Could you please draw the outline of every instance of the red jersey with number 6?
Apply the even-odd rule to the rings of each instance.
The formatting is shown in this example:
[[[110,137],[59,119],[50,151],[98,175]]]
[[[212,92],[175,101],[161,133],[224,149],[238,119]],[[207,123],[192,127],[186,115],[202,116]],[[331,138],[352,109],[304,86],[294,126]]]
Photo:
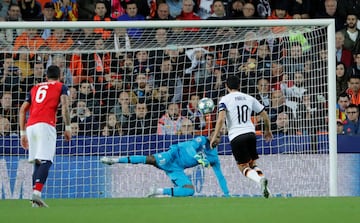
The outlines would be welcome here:
[[[34,124],[41,123],[47,123],[53,126],[56,124],[56,119],[57,109],[60,102],[61,95],[69,95],[68,88],[62,83],[58,81],[50,81],[46,82],[40,83],[34,86],[30,91],[25,100],[30,104],[30,112],[29,117],[27,121],[27,126],[30,126]]]

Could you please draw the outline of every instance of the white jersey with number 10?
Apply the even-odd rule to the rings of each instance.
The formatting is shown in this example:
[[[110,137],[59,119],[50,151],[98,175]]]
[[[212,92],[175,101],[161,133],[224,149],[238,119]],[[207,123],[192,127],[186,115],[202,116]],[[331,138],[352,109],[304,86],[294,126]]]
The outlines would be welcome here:
[[[255,127],[251,120],[251,115],[253,110],[257,114],[264,110],[264,107],[258,100],[251,96],[240,92],[232,92],[222,97],[219,103],[218,111],[226,110],[226,123],[228,131],[228,136],[230,141],[239,135],[248,133],[253,132],[255,133]]]

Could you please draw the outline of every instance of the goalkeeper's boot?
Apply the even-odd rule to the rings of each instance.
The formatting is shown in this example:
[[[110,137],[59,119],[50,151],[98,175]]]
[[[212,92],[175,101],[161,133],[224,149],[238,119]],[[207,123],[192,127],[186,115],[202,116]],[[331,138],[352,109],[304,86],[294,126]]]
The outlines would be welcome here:
[[[146,197],[151,198],[151,197],[155,197],[160,194],[157,193],[157,188],[155,187],[150,187],[148,194],[147,193]]]
[[[262,193],[265,198],[269,198],[270,194],[268,187],[268,181],[265,177],[260,180],[261,189]]]
[[[116,158],[106,157],[102,157],[100,160],[103,164],[112,165],[116,163],[118,163],[118,159]]]
[[[31,206],[36,207],[37,204],[38,206],[39,207],[43,207],[48,208],[48,205],[43,201],[39,195],[33,194],[32,197],[31,201],[33,202],[33,205]]]

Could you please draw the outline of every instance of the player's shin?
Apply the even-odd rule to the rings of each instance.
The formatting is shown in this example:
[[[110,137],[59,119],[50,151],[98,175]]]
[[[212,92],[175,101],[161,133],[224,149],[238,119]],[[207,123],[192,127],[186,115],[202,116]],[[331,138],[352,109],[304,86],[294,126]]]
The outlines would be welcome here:
[[[145,164],[146,162],[146,156],[145,156],[133,155],[135,156],[121,157],[120,157],[118,162],[121,163],[125,163],[138,164],[140,163]]]
[[[173,188],[165,188],[163,189],[163,193],[164,195],[168,195],[174,197],[183,197],[192,196],[194,193],[195,192],[193,188],[175,187]]]

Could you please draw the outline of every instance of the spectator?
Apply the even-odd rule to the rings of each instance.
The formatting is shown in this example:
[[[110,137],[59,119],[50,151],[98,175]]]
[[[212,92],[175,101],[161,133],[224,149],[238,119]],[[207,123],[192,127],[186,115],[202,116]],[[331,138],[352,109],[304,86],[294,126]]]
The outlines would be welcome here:
[[[338,62],[336,66],[336,95],[338,96],[344,92],[345,92],[348,87],[348,75],[345,64],[341,62]]]
[[[66,57],[62,54],[55,54],[52,59],[52,63],[60,68],[60,81],[64,83],[67,87],[73,86],[73,79],[72,74],[69,67],[68,66],[68,62],[67,64]]]
[[[126,30],[126,28],[114,28],[114,47],[116,51],[121,51],[121,49],[131,49],[131,46],[133,41],[128,34]],[[117,54],[119,55],[115,57],[118,57],[120,56],[120,53]]]
[[[230,8],[229,10],[230,12],[229,17],[233,19],[238,19],[242,17],[243,15],[243,11],[242,11],[245,4],[245,1],[243,0],[232,0],[232,1],[228,3],[232,4],[228,7]]]
[[[24,94],[25,94],[30,91],[31,88],[35,85],[39,83],[45,82],[46,78],[45,79],[45,74],[43,65],[41,61],[36,61],[34,64],[33,73],[29,76],[28,76],[21,81],[21,89],[22,89],[21,93]],[[20,98],[24,98],[25,100],[25,96]]]
[[[227,19],[230,17],[228,17],[224,3],[222,0],[214,0],[211,6],[211,13],[209,17],[206,19],[211,20],[223,19]]]
[[[305,58],[303,53],[303,49],[300,43],[296,42],[292,42],[287,49],[287,55],[284,59],[284,71],[289,74],[292,74],[298,71],[304,71],[305,62]],[[292,79],[292,77],[289,78]]]
[[[226,68],[226,69],[229,75],[234,75],[239,72],[238,68],[240,67],[242,62],[241,59],[241,55],[238,49],[237,45],[233,44],[229,47],[227,54],[226,59],[227,57]]]
[[[118,136],[122,135],[122,131],[121,124],[117,119],[117,116],[113,113],[107,113],[106,117],[105,124],[103,127],[101,132],[102,136]]]
[[[53,3],[51,2],[46,2],[42,10],[42,15],[41,13],[37,20],[46,22],[49,21],[54,21],[56,20],[55,15],[55,7]],[[45,40],[51,36],[52,32],[52,30],[48,28],[44,29],[42,31],[41,37]]]
[[[266,108],[267,112],[270,106],[271,95],[270,94],[270,84],[268,79],[264,78],[261,78],[257,80],[257,89],[255,97],[263,106],[264,104],[265,110]]]
[[[293,86],[284,89],[284,93],[287,99],[289,100],[297,103],[302,100],[303,95],[307,92],[307,87],[304,83],[304,76],[303,72],[295,72],[294,75],[293,84],[294,82]]]
[[[242,63],[244,63],[251,57],[256,58],[257,53],[257,49],[259,44],[257,40],[257,36],[255,32],[251,31],[247,31],[244,36],[244,42],[242,46],[240,47],[242,51],[240,51],[240,53],[242,57]]]
[[[256,19],[258,18],[256,14],[256,12],[255,5],[251,2],[246,2],[243,7],[242,9],[242,13],[243,15],[239,18],[242,19]]]
[[[91,79],[92,79],[96,90],[100,92],[102,86],[104,82],[105,75],[109,75],[111,71],[111,56],[109,52],[104,51],[105,49],[105,44],[103,39],[100,35],[96,35],[93,42],[94,44],[94,52],[87,55],[86,62],[86,66],[88,74],[87,76]]]
[[[338,8],[338,13],[340,18],[345,19],[349,11],[360,12],[360,3],[358,1],[350,0],[337,0]]]
[[[151,119],[151,114],[152,113],[148,112],[147,105],[144,101],[139,101],[135,106],[135,114],[131,116],[128,122],[124,123],[123,125],[123,129],[126,135],[147,135],[156,133],[156,119]]]
[[[119,16],[117,20],[120,21],[140,21],[145,20],[145,17],[142,15],[138,13],[138,7],[136,3],[134,1],[130,0],[129,2],[126,2],[126,9],[125,7],[126,13],[123,15]],[[127,32],[130,38],[137,40],[141,38],[144,30],[140,28],[129,28],[128,27]]]
[[[262,76],[266,78],[270,78],[271,76],[271,69],[272,61],[270,49],[268,44],[267,41],[263,40],[262,42],[261,40],[257,49],[257,55],[258,63],[257,70]]]
[[[336,55],[336,60],[337,62],[341,62],[345,64],[346,68],[350,67],[352,64],[354,59],[350,50],[344,49],[344,43],[345,37],[343,33],[338,31],[335,35],[336,43],[335,41]]]
[[[78,8],[77,1],[75,0],[53,0],[54,4],[55,14],[55,16],[57,20],[66,21],[77,21],[78,19]]]
[[[206,78],[205,83],[205,96],[212,99],[216,105],[217,103],[220,98],[221,97],[225,95],[226,93],[225,83],[227,74],[226,70],[218,66],[215,66],[214,69],[212,76]]]
[[[180,135],[189,135],[193,136],[195,134],[194,125],[192,121],[188,119],[184,119],[181,125],[180,130],[178,133]]]
[[[183,0],[182,3],[182,9],[181,14],[176,17],[177,20],[201,20],[201,19],[194,11],[194,4],[193,0]],[[184,28],[184,31],[190,31],[195,32],[199,31],[199,28]]]
[[[18,114],[18,110],[13,100],[13,96],[11,92],[3,92],[1,97],[0,104],[1,104],[0,111],[0,117],[6,118],[9,122],[9,125],[12,132],[17,132],[17,128],[18,120],[17,121]]]
[[[126,90],[130,90],[134,88],[135,77],[134,72],[134,62],[132,58],[126,57],[125,57],[123,61],[120,64],[119,72],[122,76],[123,83]]]
[[[74,108],[76,107],[76,103],[78,98],[78,92],[77,88],[72,86],[73,87],[69,87],[70,96],[69,97],[69,102],[70,108]]]
[[[163,56],[161,63],[159,67],[154,74],[151,81],[153,82],[153,87],[157,88],[161,86],[165,86],[165,85],[169,88],[169,92],[168,93],[171,98],[174,96],[174,90],[176,83],[176,72],[173,71],[173,68],[170,57],[165,56],[164,58]]]
[[[72,109],[70,114],[71,118],[71,122],[75,122],[78,123],[79,127],[79,131],[78,135],[87,136],[97,135],[98,127],[98,121],[93,115],[89,108],[87,106],[85,101],[81,99],[77,101],[77,104],[76,108]]]
[[[146,101],[151,100],[152,87],[148,84],[147,79],[145,74],[141,74],[141,73],[136,76],[136,87],[135,85],[130,95],[131,104],[136,104],[140,101]]]
[[[33,58],[34,54],[34,53],[31,52],[36,52],[41,46],[45,45],[45,42],[38,33],[38,30],[34,28],[30,28],[32,29],[27,29],[27,30],[23,32],[15,39],[14,44],[13,51],[18,51],[20,47],[27,47],[30,52],[30,58]]]
[[[338,0],[326,0],[323,2],[325,9],[326,10],[320,10],[316,11],[315,18],[330,18],[335,19],[335,30],[337,31],[342,29],[346,27],[344,26],[345,20],[345,14],[342,18],[339,13],[339,9],[338,11],[339,5]]]
[[[111,3],[111,18],[117,20],[118,17],[124,14],[125,14],[125,10],[122,5],[122,1],[120,0],[112,0]]]
[[[109,111],[117,116],[117,120],[121,123],[126,123],[134,113],[134,107],[130,102],[130,93],[126,91],[124,91],[120,93],[118,97],[117,102],[114,107]]]
[[[360,52],[360,49],[357,43],[359,43],[360,33],[359,35],[360,31],[357,27],[358,16],[356,12],[351,11],[347,13],[346,20],[346,28],[344,28],[340,30],[339,31],[344,34],[345,39],[344,40],[344,46],[343,44],[344,49],[346,49],[352,52],[352,53],[356,52]]]
[[[79,134],[79,124],[76,122],[71,122],[70,127],[71,125],[71,135],[74,136],[78,136]]]
[[[282,91],[278,90],[276,90],[271,93],[271,98],[269,112],[269,116],[271,123],[271,129],[277,129],[276,125],[277,115],[283,112],[287,113],[289,117],[290,121],[294,116],[294,111],[296,107],[292,104],[287,101]]]
[[[271,129],[274,135],[283,135],[292,134],[290,133],[289,120],[289,116],[286,112],[282,112],[278,114],[276,120],[274,127],[276,128],[272,129]]]
[[[153,96],[150,105],[150,110],[152,113],[152,117],[157,120],[163,115],[165,114],[167,106],[171,100],[171,98],[169,94],[169,87],[166,85],[162,85],[155,89],[154,90],[152,96]]]
[[[11,127],[10,123],[8,119],[4,117],[0,117],[0,137],[9,136],[11,135]]]
[[[104,1],[100,0],[95,3],[95,14],[93,18],[93,21],[112,21],[113,19],[111,17],[107,16],[107,9],[106,4]],[[109,39],[112,35],[112,31],[107,29],[101,28],[100,27],[94,29],[94,33],[99,34],[101,35],[104,40],[105,40]]]
[[[73,39],[72,38],[65,29],[53,29],[52,34],[51,36],[46,39],[47,46],[53,51],[67,51],[74,43]]]
[[[89,81],[85,80],[81,82],[79,86],[79,99],[86,102],[86,107],[90,110],[92,115],[99,115],[100,109],[100,103],[99,99],[95,97],[95,90],[93,86]]]
[[[22,34],[23,31],[24,33],[24,29],[14,29],[8,28],[10,29],[2,29],[0,32],[0,43],[4,44],[4,46],[6,46],[10,49],[11,49],[13,44],[14,44],[16,38]],[[23,21],[21,17],[20,9],[19,5],[12,3],[11,3],[7,9],[7,16],[4,17],[4,21]]]
[[[352,104],[351,104],[346,108],[346,112],[347,118],[344,122],[344,134],[347,135],[358,135],[360,134],[359,123],[359,109],[358,105]]]
[[[109,113],[107,112],[116,104],[117,98],[117,97],[121,91],[122,92],[124,89],[123,83],[121,75],[116,74],[115,72],[111,72],[109,75],[105,75],[105,81],[101,89],[102,89],[99,93],[101,100],[103,109],[101,110],[105,113]]]
[[[286,2],[284,1],[279,1],[275,3],[275,7],[272,10],[271,15],[266,18],[268,19],[290,19],[294,18],[288,13],[288,7]],[[274,27],[272,27],[272,32],[276,34],[284,32],[287,30],[287,27],[283,26],[280,27],[278,26]]]
[[[5,81],[6,77],[10,75],[11,74],[10,67],[14,67],[14,60],[11,54],[5,54],[4,57],[2,64],[1,62],[0,75],[0,82],[2,85]]]
[[[246,62],[242,65],[239,67],[241,84],[241,92],[243,92],[249,94],[253,96],[255,92],[257,75],[258,75],[257,70],[258,63],[256,57],[248,57]]]
[[[23,46],[18,49],[18,53],[17,54],[16,59],[14,62],[14,66],[18,67],[20,69],[19,72],[22,78],[25,78],[29,76],[33,73],[32,67],[30,61],[30,53],[28,48],[24,46]]]
[[[20,0],[19,3],[21,11],[22,19],[26,21],[33,21],[35,17],[36,18],[40,16],[42,10],[42,6],[41,5],[38,1],[34,0]]]
[[[167,2],[162,2],[158,4],[155,16],[152,18],[155,20],[174,20],[174,17],[170,15],[170,10],[168,5]]]
[[[135,74],[142,73],[146,75],[147,77],[149,74],[149,73],[154,71],[154,67],[153,64],[151,64],[149,60],[149,56],[148,51],[144,50],[140,50],[135,53],[135,55],[136,57],[134,61],[134,66],[133,73]]]
[[[347,117],[346,114],[346,109],[350,104],[350,97],[347,93],[343,92],[337,98],[336,113],[337,119],[339,119],[343,121],[345,121]]]
[[[166,113],[158,120],[157,129],[157,134],[162,135],[177,135],[177,134],[180,130],[182,122],[186,119],[185,118],[181,116],[179,105],[175,103],[171,103],[170,105],[169,103]]]
[[[354,74],[349,76],[348,85],[348,87],[346,91],[345,92],[350,95],[351,99],[351,103],[356,105],[360,105],[360,77],[359,73],[354,73]],[[358,54],[358,59],[354,59],[356,60],[360,60],[360,54]]]

